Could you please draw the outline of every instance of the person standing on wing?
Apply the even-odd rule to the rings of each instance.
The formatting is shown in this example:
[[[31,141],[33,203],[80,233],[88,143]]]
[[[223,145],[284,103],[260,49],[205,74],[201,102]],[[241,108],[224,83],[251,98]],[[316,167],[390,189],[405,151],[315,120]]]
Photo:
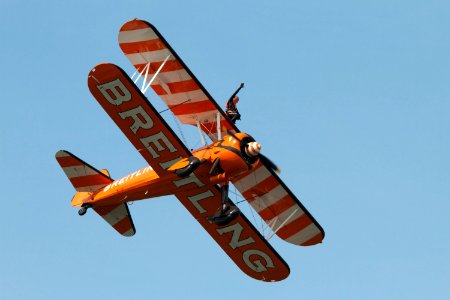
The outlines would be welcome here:
[[[236,94],[244,87],[244,83],[242,83],[239,87],[233,94],[229,99],[226,104],[226,113],[228,117],[233,124],[237,121],[235,120],[240,120],[241,115],[240,114],[237,108],[237,103],[239,102],[239,98]]]
[[[226,104],[226,113],[229,119],[234,123],[237,121],[235,120],[240,120],[241,115],[240,114],[236,106],[239,100],[239,98],[240,97],[236,96],[234,98],[229,100]]]

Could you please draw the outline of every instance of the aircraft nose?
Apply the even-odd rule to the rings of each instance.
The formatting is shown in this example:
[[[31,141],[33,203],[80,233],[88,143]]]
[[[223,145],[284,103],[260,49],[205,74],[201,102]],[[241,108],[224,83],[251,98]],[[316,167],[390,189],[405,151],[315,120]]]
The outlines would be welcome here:
[[[249,143],[248,143],[245,149],[247,155],[252,156],[256,156],[260,153],[261,149],[261,145],[259,143],[255,142],[251,142]]]

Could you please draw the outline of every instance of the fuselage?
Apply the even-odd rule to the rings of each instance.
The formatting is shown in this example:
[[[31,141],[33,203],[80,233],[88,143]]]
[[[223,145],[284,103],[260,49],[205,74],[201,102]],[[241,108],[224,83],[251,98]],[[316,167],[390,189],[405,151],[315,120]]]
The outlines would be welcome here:
[[[197,186],[190,184],[176,184],[187,179],[178,177],[175,171],[186,167],[189,163],[189,158],[183,158],[167,168],[165,173],[161,174],[157,174],[150,166],[145,167],[113,182],[96,192],[92,195],[92,199],[87,202],[94,204],[109,205],[169,195],[197,188]],[[204,147],[197,149],[192,152],[192,156],[197,158],[201,162],[195,170],[195,176],[204,182],[208,182],[211,184],[228,184],[229,180],[246,172],[254,168],[259,163],[258,159],[246,156],[243,150],[243,141],[255,141],[250,136],[244,133],[238,133],[232,136],[228,135],[221,140]],[[212,170],[213,164],[218,159],[217,167]]]

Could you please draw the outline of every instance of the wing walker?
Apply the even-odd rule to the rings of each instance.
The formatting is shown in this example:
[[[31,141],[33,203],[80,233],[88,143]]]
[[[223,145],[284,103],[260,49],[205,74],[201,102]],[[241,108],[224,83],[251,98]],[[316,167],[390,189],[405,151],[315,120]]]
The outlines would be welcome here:
[[[71,205],[79,208],[79,214],[83,215],[91,208],[123,236],[133,236],[136,232],[128,206],[129,202],[169,195],[174,195],[203,227],[243,272],[255,279],[266,281],[281,281],[290,274],[289,266],[267,241],[275,234],[289,243],[305,246],[321,243],[324,237],[323,229],[278,176],[278,167],[269,159],[261,153],[261,145],[250,135],[239,130],[234,122],[241,118],[236,106],[239,99],[237,95],[244,85],[240,86],[227,102],[225,112],[221,108],[154,26],[146,21],[135,19],[125,23],[119,31],[119,46],[137,70],[130,78],[120,67],[110,63],[103,63],[93,67],[88,76],[88,86],[94,97],[146,161],[149,165],[117,180],[112,179],[108,171],[96,169],[68,151],[61,150],[56,153],[56,159],[76,190]],[[163,100],[180,123],[197,127],[203,144],[199,149],[189,150],[144,95],[149,87]],[[271,229],[271,235],[264,237],[229,198],[229,186],[231,182]],[[212,143],[206,144],[205,135],[211,139]]]

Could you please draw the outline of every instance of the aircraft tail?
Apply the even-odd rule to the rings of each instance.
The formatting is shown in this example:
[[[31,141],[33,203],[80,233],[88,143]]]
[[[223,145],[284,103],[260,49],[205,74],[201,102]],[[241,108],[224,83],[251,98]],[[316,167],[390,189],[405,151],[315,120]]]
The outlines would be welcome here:
[[[59,150],[55,156],[57,161],[60,165],[77,192],[72,200],[72,206],[83,206],[84,203],[88,203],[92,198],[93,193],[114,181],[109,175],[108,170],[98,170],[66,150]],[[107,206],[99,205],[90,206],[95,211],[118,232],[125,236],[131,236],[135,234],[135,229],[128,207],[127,203],[107,205]],[[86,208],[84,208],[84,215]]]

